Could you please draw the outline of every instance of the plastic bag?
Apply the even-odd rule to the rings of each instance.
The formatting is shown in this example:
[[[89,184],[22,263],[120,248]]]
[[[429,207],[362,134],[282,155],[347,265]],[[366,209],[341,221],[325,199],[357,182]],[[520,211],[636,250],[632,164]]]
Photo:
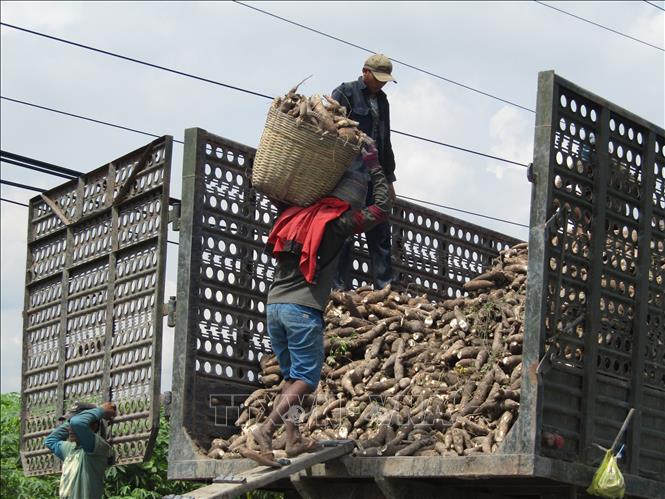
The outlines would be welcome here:
[[[593,477],[591,485],[587,489],[587,493],[598,496],[610,499],[623,498],[625,491],[625,484],[623,476],[620,470],[615,457],[610,450],[607,450],[603,460]]]

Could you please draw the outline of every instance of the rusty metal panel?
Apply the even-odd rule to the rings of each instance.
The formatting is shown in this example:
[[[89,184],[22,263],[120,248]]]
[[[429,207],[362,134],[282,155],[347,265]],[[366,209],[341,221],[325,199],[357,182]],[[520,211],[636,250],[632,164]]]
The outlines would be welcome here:
[[[172,440],[170,466],[191,459],[191,439],[206,448],[213,437],[227,436],[237,431],[233,424],[238,415],[238,406],[259,384],[259,358],[272,351],[265,324],[265,300],[274,270],[274,260],[262,253],[276,210],[265,196],[256,193],[250,183],[254,149],[217,136],[200,129],[188,129],[186,133],[179,257],[177,317],[174,353]],[[434,299],[461,295],[464,282],[481,272],[503,247],[517,243],[517,240],[404,201],[397,201],[391,220],[393,233],[393,259],[398,279],[413,292],[428,292]],[[357,237],[354,247],[352,276],[356,285],[367,282],[369,265],[364,240]],[[190,478],[200,478],[194,471]]]
[[[159,403],[162,315],[172,138],[165,136],[102,167],[30,200],[23,334],[22,403],[20,450],[25,475],[41,475],[59,471],[60,463],[43,444],[44,439],[58,423],[57,419],[76,401],[98,403],[110,400],[117,404],[118,416],[108,428],[108,438],[115,451],[117,464],[141,462],[151,453],[159,422]]]
[[[545,355],[552,368],[544,371],[538,431],[556,432],[565,437],[564,449],[540,448],[542,455],[591,464],[602,454],[593,444],[610,447],[630,407],[636,407],[638,416],[631,422],[623,466],[626,473],[663,480],[665,473],[665,256],[665,134],[664,130],[550,72],[540,74],[534,167],[536,180],[532,209],[530,254],[529,273],[532,307],[527,306],[527,325],[542,332],[524,350],[538,350],[538,357]]]

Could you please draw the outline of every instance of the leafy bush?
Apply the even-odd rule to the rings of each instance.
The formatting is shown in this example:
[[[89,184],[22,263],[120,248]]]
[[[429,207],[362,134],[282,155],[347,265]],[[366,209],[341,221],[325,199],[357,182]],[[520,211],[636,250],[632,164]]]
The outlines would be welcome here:
[[[146,463],[114,466],[107,470],[105,485],[105,494],[108,499],[136,498],[141,499],[161,499],[164,495],[175,494],[183,494],[206,484],[183,481],[167,480],[167,461],[169,437],[169,426],[162,413],[158,435],[152,456]],[[19,456],[19,442],[20,396],[16,393],[0,394],[0,455],[1,459],[0,480],[1,497],[8,499],[58,498],[59,476],[24,477]],[[278,499],[283,495],[260,491],[245,495],[241,499]]]

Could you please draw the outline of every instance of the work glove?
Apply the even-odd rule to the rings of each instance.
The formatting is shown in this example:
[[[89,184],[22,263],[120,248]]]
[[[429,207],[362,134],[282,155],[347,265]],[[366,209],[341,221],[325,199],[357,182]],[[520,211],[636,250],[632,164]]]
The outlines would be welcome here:
[[[378,151],[373,143],[364,146],[361,151],[362,156],[364,165],[370,172],[381,168],[378,158]]]

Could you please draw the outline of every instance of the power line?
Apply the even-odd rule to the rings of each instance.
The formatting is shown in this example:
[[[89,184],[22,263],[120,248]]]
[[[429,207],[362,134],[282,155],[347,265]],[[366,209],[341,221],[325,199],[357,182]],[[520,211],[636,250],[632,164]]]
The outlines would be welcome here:
[[[663,11],[665,11],[665,8],[662,7],[648,0],[644,0],[645,2],[646,3],[654,7]]]
[[[29,208],[29,205],[24,203],[19,202],[5,198],[0,197],[0,201],[9,203],[24,207]],[[179,242],[168,240],[167,241],[168,243],[176,245],[179,245]]]
[[[524,224],[490,216],[477,213],[460,209],[447,206],[436,203],[421,200],[401,195],[396,196],[399,198],[431,205],[450,210],[480,217],[497,221],[518,226],[520,227],[529,228],[529,226]]]
[[[11,186],[39,192],[45,192],[46,189],[39,188],[31,186],[6,180],[0,179],[0,184],[5,184]]]
[[[167,67],[108,51],[68,40],[7,23],[0,22],[0,25],[8,27],[53,40],[81,48],[129,61],[176,74],[182,76],[246,93],[253,95],[267,98],[272,100],[274,98],[267,95],[216,81]]]
[[[535,110],[489,93],[480,90],[467,85],[445,77],[394,58],[390,58],[391,61],[417,71],[477,93],[505,103],[530,112],[535,113]],[[367,48],[345,40],[294,21],[288,19],[267,11],[242,2],[237,0],[234,0],[235,3],[269,16],[280,20],[339,42],[372,54],[377,52]]]
[[[78,171],[31,158],[6,151],[0,150],[0,158],[8,158],[12,160],[30,164],[35,166],[54,171],[73,178],[81,175],[82,173]]]
[[[154,134],[124,126],[102,121],[87,117],[32,103],[3,96],[0,97],[2,99],[28,106],[72,117],[129,131],[157,138],[159,135]],[[493,159],[507,163],[527,167],[528,165],[511,160],[450,144],[449,144],[420,136],[399,131],[394,129],[390,132],[430,143],[458,150],[472,154]],[[184,144],[184,141],[173,139],[174,142]]]
[[[17,161],[11,159],[1,158],[0,161],[3,163],[7,163],[11,164],[36,171],[43,173],[46,173],[51,175],[58,176],[70,180],[76,178],[71,176],[36,166],[30,165]]]
[[[107,122],[71,113],[24,101],[3,96],[0,96],[1,99],[44,110],[80,119],[116,128],[137,133],[155,138],[159,138],[161,136],[155,134]],[[185,142],[174,139],[173,141],[182,144]]]
[[[134,62],[147,65],[158,69],[162,69],[183,76],[190,76],[196,79],[213,83],[232,89],[241,91],[269,99],[273,99],[273,97],[244,89],[217,82],[193,75],[174,70],[135,59],[85,45],[63,39],[6,23],[0,22],[0,25],[23,31],[28,33],[80,47]],[[89,118],[82,117],[74,114],[55,110],[43,106],[35,105],[18,100],[5,97],[0,98],[55,112],[59,112],[66,115],[81,118],[86,120],[136,132],[155,137],[159,136],[150,133],[139,131]],[[466,152],[492,158],[501,161],[509,163],[515,163],[514,161],[487,155],[473,150],[461,148],[456,148]],[[407,136],[420,140],[441,145],[447,147],[451,147],[450,145],[413,134]],[[181,141],[174,141],[181,143]]]
[[[0,197],[0,201],[6,202],[24,207],[29,208],[29,205],[23,203],[8,199]]]
[[[485,157],[517,165],[519,166],[528,167],[528,164],[521,163],[491,155],[449,144],[437,141],[432,139],[428,139],[416,136],[408,133],[395,130],[390,130],[394,133],[405,136],[419,139],[424,141],[443,146],[474,154]]]
[[[485,215],[465,210],[447,206],[436,203],[400,195],[396,197],[408,200],[430,205],[450,210],[472,215],[484,218],[502,222],[522,227],[528,228],[528,226],[523,224]],[[42,189],[35,187],[3,180],[1,182],[10,185],[40,192],[43,192],[47,189]],[[11,153],[7,153],[3,152],[3,154],[13,154]],[[26,158],[27,160],[31,160],[31,158]],[[37,159],[33,161],[39,162]],[[178,202],[180,200],[172,200]],[[23,164],[18,166],[24,166]],[[51,173],[47,171],[46,173]],[[56,165],[52,165],[58,167]]]
[[[665,49],[621,32],[579,16],[545,3],[540,0],[534,0],[536,3],[572,17],[585,22],[601,28],[616,34],[651,47],[659,50],[665,52]]]

